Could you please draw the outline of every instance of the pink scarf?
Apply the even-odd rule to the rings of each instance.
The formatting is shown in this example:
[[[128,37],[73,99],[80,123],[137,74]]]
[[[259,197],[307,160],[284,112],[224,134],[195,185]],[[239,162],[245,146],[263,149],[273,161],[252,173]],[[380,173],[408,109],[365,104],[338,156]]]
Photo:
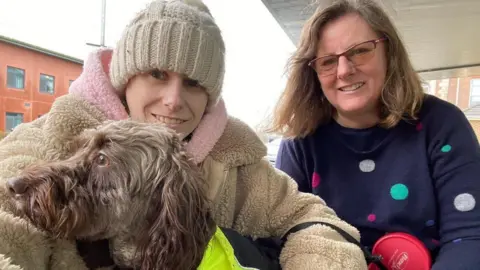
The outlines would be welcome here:
[[[70,93],[81,97],[98,108],[106,115],[108,119],[115,120],[125,119],[129,117],[119,97],[110,82],[108,74],[109,70],[109,65],[112,54],[112,49],[100,49],[91,53],[85,62],[82,74],[72,84],[69,90]],[[200,123],[194,132],[192,137],[187,146],[187,150],[196,164],[201,163],[209,153],[223,133],[228,119],[225,105],[223,100],[221,99],[216,106],[210,109],[203,117]]]

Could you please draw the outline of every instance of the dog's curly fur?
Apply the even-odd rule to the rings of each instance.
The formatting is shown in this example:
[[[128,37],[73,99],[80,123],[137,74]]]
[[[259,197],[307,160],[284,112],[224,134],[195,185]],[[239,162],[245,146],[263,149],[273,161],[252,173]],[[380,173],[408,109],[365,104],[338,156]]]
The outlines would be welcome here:
[[[26,183],[28,187],[24,194],[13,194],[18,208],[35,225],[56,237],[93,240],[105,238],[119,238],[135,247],[136,251],[128,266],[143,269],[158,269],[175,270],[195,269],[199,264],[209,241],[215,230],[215,225],[210,212],[210,203],[206,196],[207,185],[198,168],[188,159],[180,139],[174,132],[164,126],[124,120],[108,122],[96,129],[83,132],[76,140],[77,147],[72,156],[67,160],[35,165],[26,169],[16,180]]]

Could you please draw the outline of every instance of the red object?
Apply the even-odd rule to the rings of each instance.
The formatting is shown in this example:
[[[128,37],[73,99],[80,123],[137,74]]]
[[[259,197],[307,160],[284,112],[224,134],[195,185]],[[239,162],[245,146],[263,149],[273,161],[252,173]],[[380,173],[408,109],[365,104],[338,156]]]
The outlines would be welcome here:
[[[384,236],[377,241],[374,246],[372,252],[373,255],[380,255],[382,258],[382,263],[390,270],[431,270],[431,259],[429,251],[422,242],[412,235],[405,233],[397,233],[391,233]],[[377,266],[373,264],[369,264],[369,270],[380,270]]]

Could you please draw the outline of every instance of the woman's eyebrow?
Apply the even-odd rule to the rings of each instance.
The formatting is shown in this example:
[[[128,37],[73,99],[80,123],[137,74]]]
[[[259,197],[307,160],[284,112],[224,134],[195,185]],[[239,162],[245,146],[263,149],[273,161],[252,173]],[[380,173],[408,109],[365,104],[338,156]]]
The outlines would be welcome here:
[[[367,41],[372,40],[370,39],[364,39],[366,40],[362,41],[355,42],[348,46],[347,49],[345,49],[339,53],[337,54],[338,53],[333,53],[323,54],[320,56],[319,57],[327,56],[331,56],[340,54],[345,52],[349,50],[355,46]]]

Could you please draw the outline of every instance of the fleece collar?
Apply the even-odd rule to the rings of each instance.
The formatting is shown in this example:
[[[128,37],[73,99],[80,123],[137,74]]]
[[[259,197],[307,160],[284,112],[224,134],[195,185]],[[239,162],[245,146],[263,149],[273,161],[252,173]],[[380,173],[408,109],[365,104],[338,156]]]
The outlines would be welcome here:
[[[112,55],[112,49],[105,48],[94,51],[90,54],[85,62],[82,74],[74,81],[69,89],[69,93],[80,97],[96,107],[106,115],[107,119],[114,120],[118,120],[125,119],[129,117],[116,91],[112,85],[108,75],[110,62]],[[227,122],[227,114],[224,102],[220,100],[217,105],[211,108],[203,117],[199,125],[194,132],[192,137],[186,147],[189,154],[197,164],[201,163],[213,148],[223,133]]]
[[[253,164],[259,162],[259,160],[265,157],[267,153],[267,149],[265,145],[261,140],[253,129],[239,119],[229,116],[228,121],[223,133],[211,151],[210,156],[215,160],[224,164],[227,168],[231,168],[241,166]]]

